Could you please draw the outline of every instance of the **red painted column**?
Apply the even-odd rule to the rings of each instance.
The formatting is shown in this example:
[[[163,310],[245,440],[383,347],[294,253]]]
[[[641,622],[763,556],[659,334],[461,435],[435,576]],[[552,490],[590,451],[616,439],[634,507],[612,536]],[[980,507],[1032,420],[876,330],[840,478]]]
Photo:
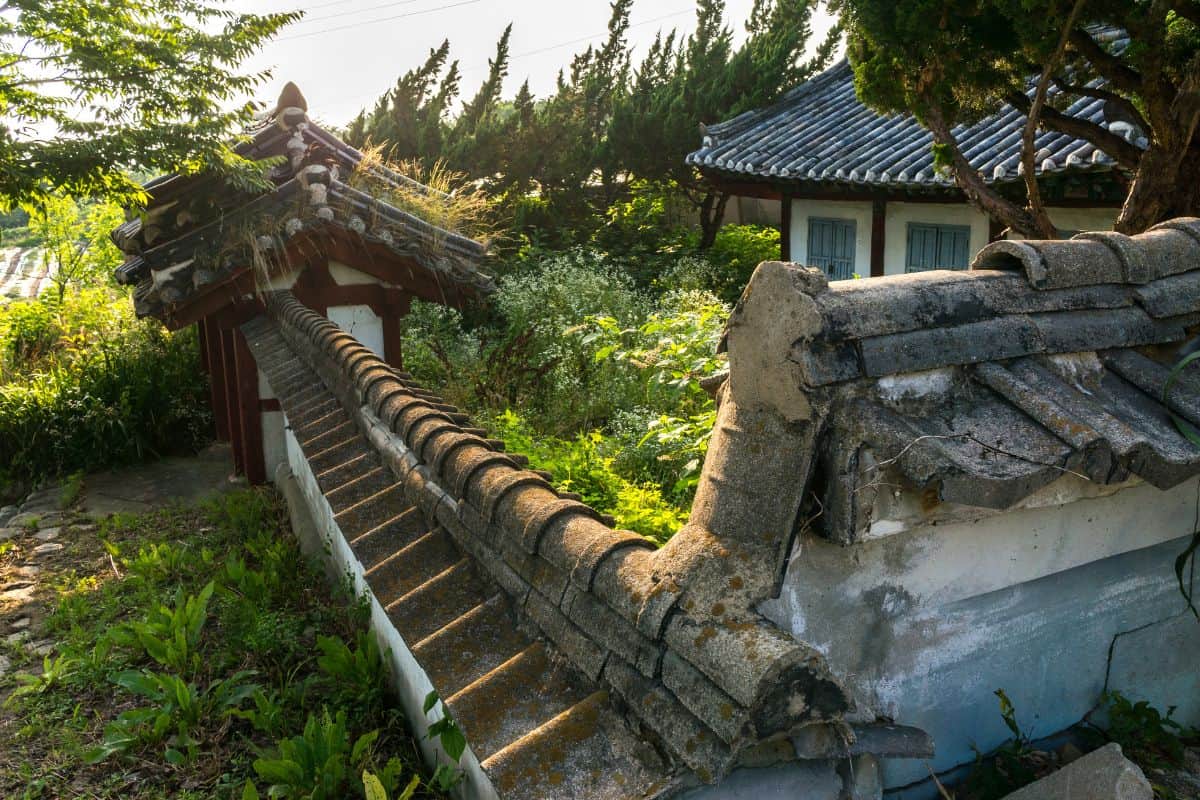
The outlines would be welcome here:
[[[206,322],[205,346],[209,367],[210,389],[210,401],[213,413],[217,441],[230,441],[230,437],[225,390],[225,371],[222,353],[220,328],[211,319]]]
[[[238,403],[237,396],[238,382],[237,378],[235,332],[232,328],[221,329],[221,347],[224,377],[223,385],[226,415],[232,447],[235,469],[240,474],[245,474],[244,449],[241,426],[237,414]]]
[[[237,380],[237,418],[241,433],[243,471],[251,485],[260,485],[266,482],[266,472],[264,458],[262,424],[258,383],[258,371],[256,363],[241,331],[233,331]]]
[[[208,357],[207,340],[207,327],[205,319],[200,319],[195,324],[196,328],[201,370],[208,375],[211,371]]]

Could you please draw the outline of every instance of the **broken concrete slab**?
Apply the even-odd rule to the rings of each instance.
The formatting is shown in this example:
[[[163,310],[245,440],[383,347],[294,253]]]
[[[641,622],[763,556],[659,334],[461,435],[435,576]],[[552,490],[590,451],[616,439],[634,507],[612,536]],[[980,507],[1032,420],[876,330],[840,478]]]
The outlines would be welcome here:
[[[53,542],[46,542],[35,547],[32,551],[34,555],[43,555],[54,552],[61,551],[64,547],[63,543]]]
[[[4,655],[0,655],[0,677],[2,677],[9,671],[11,664],[10,660]]]
[[[0,508],[0,528],[8,525],[10,519],[18,513],[18,507],[14,505],[7,505]]]
[[[1004,800],[1153,800],[1154,794],[1150,783],[1137,765],[1125,758],[1119,745],[1111,743],[1067,765],[1061,769],[1007,796]]]
[[[6,604],[11,603],[23,604],[31,600],[37,587],[33,584],[22,585],[10,586],[0,593],[0,603]]]
[[[62,491],[57,485],[31,493],[21,505],[21,512],[38,513],[47,513],[61,510]]]
[[[41,529],[35,534],[35,538],[44,542],[52,541],[58,537],[62,527],[50,527],[48,528]]]
[[[25,532],[24,529],[15,527],[0,527],[0,542],[13,538]]]

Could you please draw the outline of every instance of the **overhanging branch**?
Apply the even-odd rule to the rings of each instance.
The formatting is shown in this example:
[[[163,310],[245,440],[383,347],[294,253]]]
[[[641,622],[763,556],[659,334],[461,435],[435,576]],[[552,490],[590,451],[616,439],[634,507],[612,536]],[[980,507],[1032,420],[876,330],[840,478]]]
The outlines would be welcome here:
[[[1088,141],[1112,157],[1121,166],[1131,170],[1136,169],[1140,161],[1143,151],[1120,136],[1093,122],[1069,115],[1050,107],[1045,107],[1042,111],[1041,118],[1042,124],[1047,128]],[[1006,99],[1012,105],[1027,116],[1030,112],[1032,104],[1029,98],[1022,92],[1011,92]]]

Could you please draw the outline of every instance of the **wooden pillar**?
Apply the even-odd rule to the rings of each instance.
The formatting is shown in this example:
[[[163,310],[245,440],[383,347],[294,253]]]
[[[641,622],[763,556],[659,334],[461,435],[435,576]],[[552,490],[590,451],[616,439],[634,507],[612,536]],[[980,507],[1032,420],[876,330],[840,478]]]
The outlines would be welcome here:
[[[233,330],[236,371],[237,419],[241,434],[243,472],[251,485],[260,485],[266,482],[261,413],[258,386],[258,368],[241,331]]]
[[[230,441],[225,384],[225,375],[224,360],[222,356],[221,329],[211,320],[205,322],[205,346],[209,368],[210,390],[210,403],[212,408],[217,441]]]
[[[224,379],[223,384],[226,414],[236,471],[240,474],[245,473],[244,450],[241,427],[237,413],[238,403],[237,394],[238,382],[237,378],[235,332],[232,328],[223,328],[220,333]]]
[[[384,360],[390,365],[399,369],[403,367],[401,326],[403,318],[408,314],[411,308],[411,296],[405,295],[396,302],[387,304],[382,310],[380,317],[383,334]]]
[[[210,374],[211,370],[209,364],[207,344],[207,332],[205,320],[202,318],[195,322],[199,352],[201,369],[206,374]]]
[[[886,217],[886,200],[877,196],[872,202],[872,218],[870,264],[870,277],[877,277],[885,275]]]
[[[791,244],[792,232],[792,204],[791,195],[785,192],[781,196],[780,238],[781,260],[786,262],[792,260],[792,248]]]

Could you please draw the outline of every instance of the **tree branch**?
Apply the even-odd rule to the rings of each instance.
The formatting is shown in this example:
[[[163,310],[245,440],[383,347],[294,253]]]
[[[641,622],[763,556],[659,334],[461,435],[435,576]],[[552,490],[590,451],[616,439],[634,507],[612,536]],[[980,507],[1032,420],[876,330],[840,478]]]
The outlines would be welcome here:
[[[1102,88],[1069,83],[1063,77],[1055,77],[1053,81],[1056,87],[1063,93],[1101,99],[1120,107],[1127,114],[1132,117],[1135,123],[1145,132],[1150,130],[1150,126],[1136,105],[1127,98],[1110,90]]]
[[[1051,107],[1046,107],[1042,110],[1041,119],[1043,126],[1090,142],[1115,159],[1120,166],[1132,170],[1138,167],[1143,151],[1120,136],[1095,123],[1063,113]],[[1023,113],[1028,114],[1032,105],[1030,99],[1022,92],[1014,91],[1005,99]]]
[[[986,214],[1025,236],[1035,237],[1039,234],[1032,218],[1025,210],[1001,195],[984,181],[982,177],[963,154],[951,129],[936,106],[931,104],[923,113],[923,121],[930,130],[935,141],[948,149],[956,182],[970,202]]]
[[[1075,29],[1070,32],[1069,43],[1104,77],[1114,86],[1129,93],[1141,92],[1143,79],[1139,72],[1130,67],[1117,56],[1110,53],[1086,31]]]
[[[1056,238],[1056,230],[1043,205],[1036,174],[1035,153],[1036,134],[1052,76],[1065,51],[1070,33],[1086,0],[1076,0],[1065,25],[1056,48],[1044,67],[1036,88],[1034,98],[1022,133],[1022,161],[1027,192],[1028,211],[1040,234],[1047,239]]]

